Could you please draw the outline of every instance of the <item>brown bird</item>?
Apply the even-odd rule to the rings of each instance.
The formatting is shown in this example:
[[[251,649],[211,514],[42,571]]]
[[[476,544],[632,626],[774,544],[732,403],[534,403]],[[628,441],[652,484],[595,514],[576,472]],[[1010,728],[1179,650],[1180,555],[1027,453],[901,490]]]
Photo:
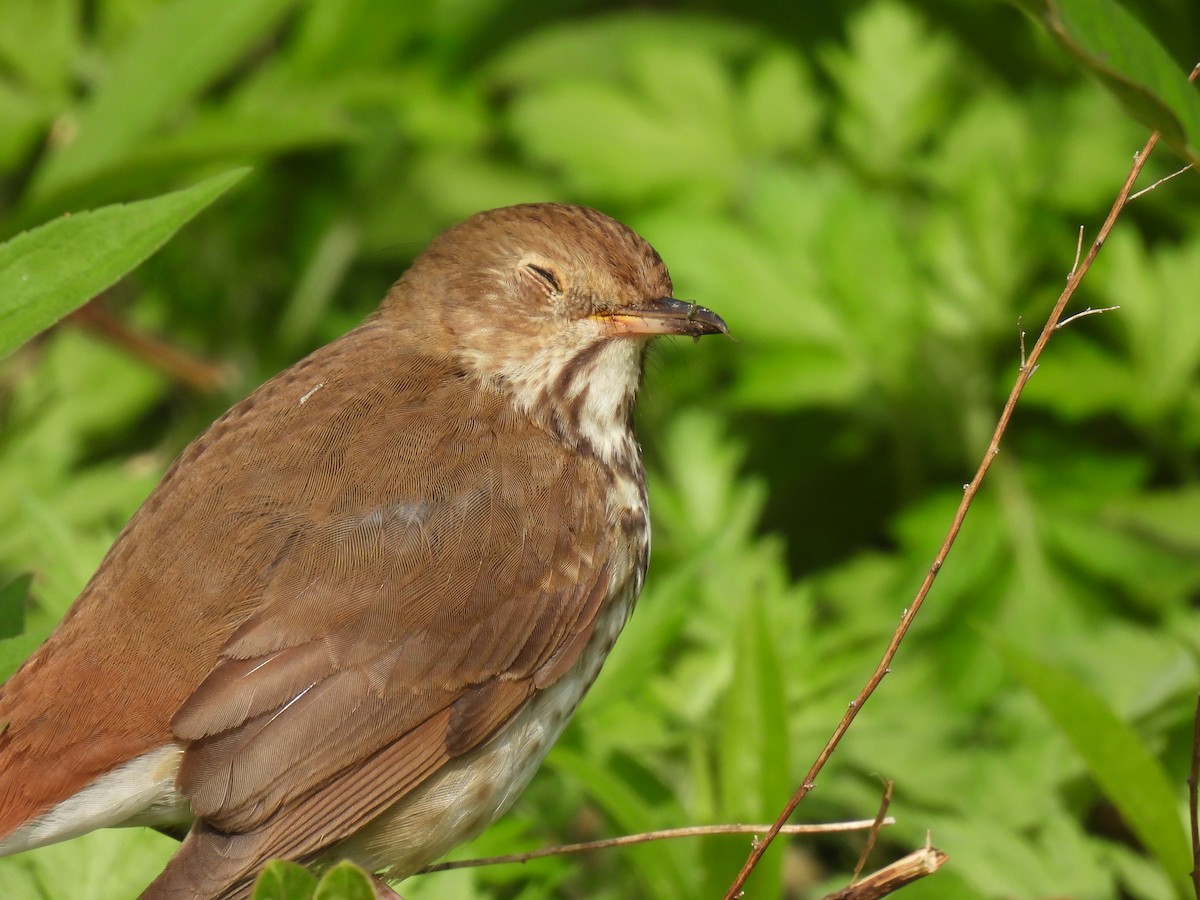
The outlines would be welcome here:
[[[363,325],[284,371],[231,409],[186,449],[124,530],[58,629],[0,690],[0,854],[15,853],[110,825],[189,829],[179,850],[142,898],[243,898],[264,862],[277,856],[312,864],[345,857],[394,878],[410,874],[486,827],[514,801],[579,703],[626,621],[642,586],[649,546],[646,489],[631,417],[646,345],[653,336],[728,333],[714,312],[672,298],[671,278],[656,251],[633,231],[593,209],[537,203],[480,213],[436,238]]]

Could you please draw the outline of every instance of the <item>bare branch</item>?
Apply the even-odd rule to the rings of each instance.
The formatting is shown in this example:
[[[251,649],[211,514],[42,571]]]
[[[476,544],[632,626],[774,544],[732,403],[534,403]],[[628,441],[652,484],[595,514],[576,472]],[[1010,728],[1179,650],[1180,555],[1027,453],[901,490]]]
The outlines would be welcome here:
[[[660,840],[717,835],[759,835],[771,829],[771,824],[718,824],[714,825],[683,827],[545,848],[524,853],[438,863],[422,869],[420,875],[455,869],[510,863],[522,863],[539,858],[626,846]],[[881,819],[877,816],[875,820],[856,820],[832,823],[784,826],[782,832],[790,835],[836,833],[866,830],[877,831],[880,825],[894,825],[894,819],[890,817]]]

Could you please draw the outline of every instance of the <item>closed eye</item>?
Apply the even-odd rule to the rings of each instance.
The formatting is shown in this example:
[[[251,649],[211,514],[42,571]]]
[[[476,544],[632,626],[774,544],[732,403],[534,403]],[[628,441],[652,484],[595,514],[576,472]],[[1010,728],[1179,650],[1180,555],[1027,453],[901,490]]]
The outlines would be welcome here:
[[[545,281],[554,292],[561,293],[562,289],[554,273],[547,269],[530,263],[527,268]]]

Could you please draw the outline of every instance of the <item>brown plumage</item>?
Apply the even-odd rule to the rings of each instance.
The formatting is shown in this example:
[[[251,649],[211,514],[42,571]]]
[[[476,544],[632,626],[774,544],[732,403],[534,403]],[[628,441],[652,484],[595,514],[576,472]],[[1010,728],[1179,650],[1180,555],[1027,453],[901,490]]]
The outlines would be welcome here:
[[[143,898],[244,898],[261,864],[277,856],[308,862],[346,856],[397,876],[411,873],[487,825],[513,801],[594,678],[641,589],[649,543],[643,472],[630,418],[645,345],[654,334],[700,335],[726,331],[711,312],[670,299],[671,281],[657,253],[632,231],[591,209],[542,203],[481,213],[438,238],[403,276],[367,323],[291,367],[235,406],[185,450],[121,535],[59,628],[0,691],[0,853],[16,852],[106,825],[195,823],[175,857]]]

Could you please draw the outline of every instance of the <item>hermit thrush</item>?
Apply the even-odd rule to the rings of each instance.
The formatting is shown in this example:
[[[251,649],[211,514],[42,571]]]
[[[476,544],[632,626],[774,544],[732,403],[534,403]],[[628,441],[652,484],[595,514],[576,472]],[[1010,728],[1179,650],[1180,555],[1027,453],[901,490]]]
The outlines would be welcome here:
[[[14,853],[110,825],[191,826],[179,850],[142,898],[245,898],[262,863],[277,856],[310,863],[344,856],[395,877],[411,873],[485,827],[510,805],[576,708],[628,617],[644,580],[649,541],[644,474],[631,416],[646,344],[655,334],[702,335],[727,331],[715,313],[671,298],[671,280],[658,254],[632,230],[588,208],[541,203],[483,212],[441,235],[400,279],[368,322],[277,376],[230,410],[185,450],[120,536],[60,627],[0,691],[0,854]]]

